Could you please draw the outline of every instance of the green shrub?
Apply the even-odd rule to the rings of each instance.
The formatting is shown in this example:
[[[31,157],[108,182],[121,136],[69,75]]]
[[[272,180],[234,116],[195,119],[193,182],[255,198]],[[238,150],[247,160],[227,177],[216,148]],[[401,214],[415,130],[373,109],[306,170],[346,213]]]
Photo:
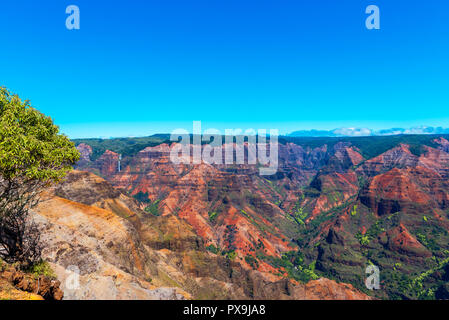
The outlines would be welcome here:
[[[47,261],[42,260],[37,263],[31,266],[26,272],[33,274],[35,278],[39,278],[40,276],[44,276],[49,278],[52,279],[56,279],[56,275],[51,267]]]
[[[149,199],[149,195],[148,193],[144,193],[140,191],[137,194],[133,195],[134,198],[139,201],[145,203],[150,203],[151,201]]]
[[[370,238],[368,234],[364,234],[364,235],[360,232],[358,232],[355,236],[361,245],[364,246],[368,245],[370,242]]]
[[[226,257],[231,260],[234,260],[236,258],[237,254],[233,249],[232,251],[230,251],[226,253]]]
[[[355,216],[357,213],[357,205],[354,205],[354,206],[351,212],[351,216]]]
[[[155,202],[151,203],[146,207],[145,208],[145,212],[150,213],[155,216],[160,216],[159,207],[160,200],[156,200]]]
[[[220,249],[212,244],[208,246],[207,245],[206,250],[207,250],[215,254],[218,254],[220,250]]]
[[[218,215],[218,213],[214,211],[215,212],[210,212],[208,213],[210,222],[214,222],[216,219]]]

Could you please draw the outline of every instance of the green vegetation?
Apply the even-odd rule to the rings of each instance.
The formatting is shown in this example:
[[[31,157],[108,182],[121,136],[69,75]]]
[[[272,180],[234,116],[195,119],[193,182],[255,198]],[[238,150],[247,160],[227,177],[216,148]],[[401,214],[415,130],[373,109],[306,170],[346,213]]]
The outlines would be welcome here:
[[[361,150],[363,156],[368,159],[375,157],[401,144],[406,144],[410,146],[410,151],[414,154],[418,156],[422,154],[424,145],[432,147],[436,147],[435,139],[441,137],[449,139],[449,135],[446,134],[440,135],[406,135],[384,136],[354,137],[288,137],[284,136],[279,138],[279,142],[283,144],[291,142],[306,148],[308,147],[313,148],[320,147],[326,144],[329,148],[333,148],[334,145],[340,142],[349,142],[355,147]]]
[[[440,248],[436,241],[431,237],[429,237],[422,233],[418,232],[416,235],[417,240],[422,244],[429,249],[433,251],[439,251],[440,249]]]
[[[75,162],[79,160],[80,156],[73,143],[64,135],[59,133],[59,129],[50,117],[46,116],[31,106],[28,101],[23,101],[16,95],[11,94],[6,88],[0,87],[0,233],[0,258],[9,263],[19,262],[24,268],[39,262],[41,255],[40,232],[36,226],[29,218],[30,210],[39,203],[39,195],[43,188],[61,180],[72,167]]]
[[[206,250],[207,250],[215,254],[218,254],[220,251],[220,249],[212,244],[208,246],[207,245]]]
[[[11,181],[19,179],[28,183],[34,181],[53,182],[61,180],[80,156],[73,143],[66,136],[59,133],[59,128],[53,122],[51,118],[46,116],[31,106],[28,101],[23,101],[16,95],[11,94],[7,89],[0,87],[0,176],[7,181]]]
[[[253,216],[249,215],[246,211],[242,209],[240,212],[255,226],[265,235],[267,230],[274,234],[275,234],[273,228],[268,228],[268,226],[262,223],[258,223],[254,218]]]
[[[449,256],[439,262],[436,266],[422,273],[418,276],[411,280],[409,284],[409,289],[416,299],[435,299],[435,289],[429,287],[425,288],[424,281],[437,271],[445,267],[449,262]]]
[[[214,211],[215,212],[210,212],[208,213],[210,222],[214,222],[216,219],[218,215],[218,213]]]
[[[5,267],[6,267],[6,263],[1,259],[0,260],[0,272],[3,272]]]
[[[382,232],[386,230],[383,226],[384,222],[383,220],[378,220],[366,231],[365,235],[360,232],[356,233],[355,238],[359,241],[362,246],[365,246],[369,244],[371,240],[375,239]]]
[[[306,218],[308,215],[304,208],[304,207],[301,206],[301,200],[296,203],[294,208],[293,211],[293,215],[294,219],[299,225],[303,225],[305,224],[304,222]]]
[[[100,139],[74,139],[73,141],[75,144],[77,146],[82,143],[86,144],[92,147],[92,151],[91,160],[95,160],[99,158],[106,150],[112,151],[122,155],[124,157],[131,157],[135,155],[139,152],[147,147],[153,147],[159,145],[163,143],[170,143],[170,136],[167,134],[159,134],[148,137],[126,138]]]
[[[56,275],[51,267],[47,261],[41,260],[40,261],[36,263],[29,267],[26,271],[29,273],[33,274],[36,279],[40,277],[40,276],[44,276],[49,278],[52,279],[57,279]]]
[[[206,250],[214,254],[220,254],[231,260],[233,260],[237,257],[237,253],[234,249],[228,250],[222,250],[218,247],[212,244],[211,244],[206,247]]]
[[[314,261],[306,265],[304,255],[299,251],[291,251],[283,254],[280,259],[272,256],[268,256],[261,252],[258,252],[256,255],[257,259],[264,261],[269,264],[275,268],[285,270],[289,277],[298,281],[305,283],[311,280],[318,279],[319,277],[315,272],[315,266],[316,262]]]
[[[234,250],[230,250],[232,251],[223,252],[222,254],[226,256],[228,259],[233,260],[236,258],[237,254],[238,253]]]
[[[303,273],[306,279],[315,280],[319,278],[319,276],[315,273],[315,269],[316,261],[313,261],[312,263],[308,265],[308,267],[303,269]]]
[[[394,271],[395,271],[400,268],[401,268],[402,264],[400,263],[395,263],[393,269],[394,267]]]
[[[136,194],[132,196],[140,202],[145,203],[143,204],[148,204],[144,209],[144,211],[151,214],[155,216],[160,216],[161,214],[159,210],[159,205],[161,201],[160,199],[157,200],[153,202],[150,200],[149,195],[148,193],[144,193],[140,191]]]
[[[144,193],[140,191],[137,194],[133,195],[134,198],[140,202],[145,203],[147,203],[151,202],[149,198],[149,194],[148,193]]]
[[[368,234],[363,234],[360,232],[358,232],[355,236],[358,241],[359,241],[361,245],[365,246],[369,244],[371,240]]]
[[[145,207],[145,212],[150,213],[155,216],[159,216],[162,214],[159,211],[159,206],[160,200],[157,200]]]
[[[352,205],[354,202],[355,197],[352,197],[340,205],[334,207],[327,211],[323,212],[319,215],[314,218],[308,225],[308,227],[305,231],[306,234],[311,234],[315,232],[319,225],[320,225],[324,222],[330,220],[335,217],[335,216],[348,208],[348,206]]]
[[[361,189],[365,187],[369,182],[367,178],[361,175],[360,175],[357,177],[359,188],[361,188]]]
[[[258,269],[259,265],[259,263],[257,259],[252,256],[245,256],[245,260],[254,270]]]

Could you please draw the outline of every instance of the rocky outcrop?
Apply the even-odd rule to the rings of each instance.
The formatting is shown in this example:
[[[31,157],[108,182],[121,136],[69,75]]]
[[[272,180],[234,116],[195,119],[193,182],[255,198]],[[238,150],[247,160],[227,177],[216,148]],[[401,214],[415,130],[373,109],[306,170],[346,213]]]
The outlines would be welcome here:
[[[28,274],[20,270],[13,266],[1,263],[0,270],[0,295],[3,299],[24,300],[39,300],[43,299],[48,300],[62,300],[64,295],[62,290],[60,288],[60,283],[58,280],[52,279],[46,276],[30,274]]]
[[[394,148],[389,150],[382,154],[374,158],[370,159],[365,162],[357,169],[359,173],[363,174],[369,177],[373,177],[380,174],[387,172],[394,168],[398,169],[416,167],[419,163],[419,159],[416,155],[412,154],[408,145],[401,144],[400,146]]]
[[[80,155],[80,161],[83,162],[78,164],[78,165],[82,164],[86,164],[91,161],[91,156],[93,151],[91,146],[88,145],[84,143],[82,143],[77,146],[77,150],[79,151]]]
[[[43,255],[51,264],[61,282],[61,287],[65,294],[65,299],[181,299],[189,295],[175,288],[162,287],[151,283],[151,274],[144,262],[147,258],[139,244],[132,224],[108,210],[86,205],[55,196],[48,196],[37,209],[35,219],[42,231],[41,239],[45,248]]]
[[[338,283],[332,280],[322,278],[320,279],[311,281],[304,286],[303,293],[303,297],[298,297],[298,299],[311,300],[372,300],[372,298],[366,295],[355,289],[352,285],[348,284],[344,284]]]
[[[25,291],[19,290],[13,286],[10,282],[0,278],[0,300],[45,300],[42,296],[32,293]]]
[[[438,138],[433,141],[439,145],[439,149],[447,153],[449,153],[449,141],[446,139],[442,137]]]
[[[379,215],[394,213],[409,208],[416,208],[417,204],[428,208],[437,207],[443,210],[448,209],[449,199],[449,195],[447,191],[449,187],[448,181],[440,176],[439,173],[427,168],[418,166],[417,167],[408,169],[401,169],[395,168],[388,172],[374,177],[368,187],[363,190],[360,195],[361,202],[370,208]]]
[[[385,245],[389,247],[390,250],[401,253],[405,254],[409,256],[431,257],[432,255],[431,251],[424,247],[415,237],[411,235],[407,228],[401,223],[399,226],[391,229],[380,235],[380,242]]]

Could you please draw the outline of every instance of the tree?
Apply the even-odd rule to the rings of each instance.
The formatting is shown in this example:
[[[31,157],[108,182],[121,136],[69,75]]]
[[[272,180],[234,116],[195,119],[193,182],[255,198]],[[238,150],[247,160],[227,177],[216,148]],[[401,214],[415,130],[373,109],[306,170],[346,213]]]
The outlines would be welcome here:
[[[41,247],[39,241],[39,231],[30,216],[30,210],[39,203],[39,195],[43,188],[61,180],[79,158],[79,154],[74,145],[67,137],[59,133],[59,128],[54,124],[52,119],[30,106],[29,101],[23,101],[16,95],[11,94],[6,88],[0,86],[0,258],[11,263],[18,262],[23,265],[29,265],[38,261],[41,256]]]

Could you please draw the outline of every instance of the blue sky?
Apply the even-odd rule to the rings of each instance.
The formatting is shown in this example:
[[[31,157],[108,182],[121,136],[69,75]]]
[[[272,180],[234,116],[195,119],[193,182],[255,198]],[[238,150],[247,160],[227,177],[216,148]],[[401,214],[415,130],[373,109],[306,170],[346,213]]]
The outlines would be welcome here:
[[[368,127],[373,129],[427,125],[449,127],[449,2],[444,0],[413,1],[409,0],[339,0],[140,0],[119,1],[93,0],[48,1],[16,0],[3,2],[0,12],[0,29],[2,33],[0,56],[0,84],[30,100],[35,107],[53,118],[65,133],[74,138],[79,137],[146,135],[158,132],[168,132],[179,127],[191,130],[193,120],[202,120],[203,127],[230,128],[276,128],[283,132],[308,129],[331,129],[339,127]],[[365,25],[365,8],[372,3],[379,6],[381,14],[381,30],[366,30]],[[69,31],[65,26],[65,7],[71,4],[78,5],[81,11],[81,29]]]

